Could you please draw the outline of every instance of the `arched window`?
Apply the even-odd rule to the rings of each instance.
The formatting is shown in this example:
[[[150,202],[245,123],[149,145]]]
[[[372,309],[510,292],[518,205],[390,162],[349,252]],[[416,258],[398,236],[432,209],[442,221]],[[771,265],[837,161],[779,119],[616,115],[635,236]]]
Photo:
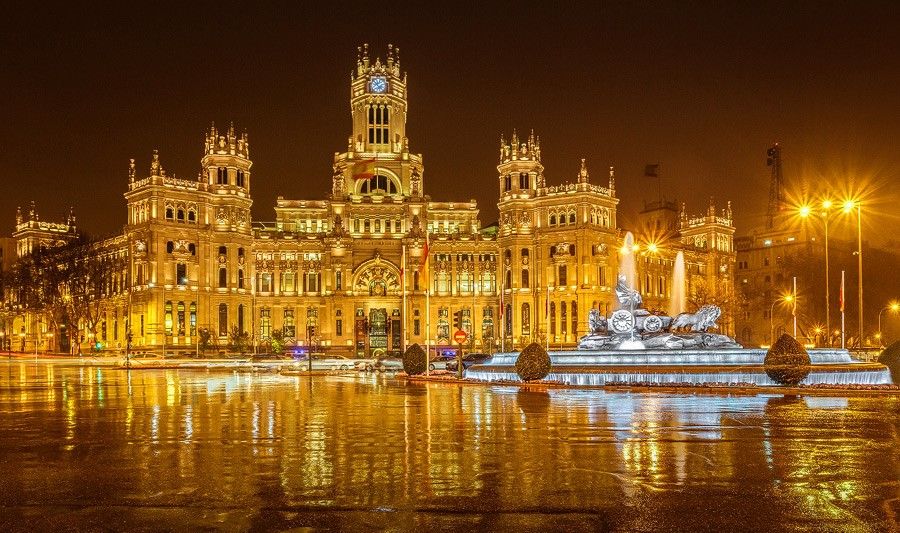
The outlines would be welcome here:
[[[195,222],[196,220],[196,213],[197,212],[192,209],[188,211],[188,221],[191,222]]]
[[[555,214],[551,214],[549,218],[549,225],[552,226],[556,225],[557,221],[557,218]]]
[[[576,222],[576,215],[574,211],[573,211],[569,213],[569,217],[568,220],[569,224],[575,224]]]
[[[174,210],[170,207],[166,207],[165,212],[165,218],[168,220],[172,220],[174,217]]]
[[[522,321],[521,325],[522,335],[530,335],[530,304],[526,302],[522,304],[521,309],[521,317]]]
[[[180,222],[184,222],[185,218],[185,211],[182,209],[178,209],[177,212],[177,220]]]
[[[399,193],[399,190],[396,181],[384,175],[376,175],[364,180],[360,188],[360,194],[383,194],[394,195]]]

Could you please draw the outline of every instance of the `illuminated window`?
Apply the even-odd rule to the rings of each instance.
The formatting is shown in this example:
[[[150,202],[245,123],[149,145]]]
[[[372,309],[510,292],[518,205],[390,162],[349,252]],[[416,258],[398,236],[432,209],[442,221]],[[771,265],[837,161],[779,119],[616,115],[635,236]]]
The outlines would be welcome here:
[[[176,266],[176,283],[179,285],[186,285],[188,280],[187,278],[186,263],[178,263]]]
[[[260,339],[266,340],[270,338],[271,334],[271,308],[260,308]]]
[[[197,332],[197,307],[196,302],[192,302],[189,309],[190,315],[190,335],[195,336]]]
[[[185,305],[183,301],[178,303],[177,310],[177,331],[179,336],[183,336],[185,333]]]
[[[217,184],[222,185],[227,185],[228,183],[227,168],[223,167],[219,167],[217,170]]]
[[[228,318],[227,303],[220,303],[218,309],[219,336],[227,336],[228,332]]]
[[[296,331],[294,319],[294,308],[288,308],[283,310],[283,334],[286,339],[294,339],[296,335]]]
[[[173,309],[171,301],[166,301],[165,306],[164,322],[165,332],[166,335],[171,336],[172,334],[173,318],[172,313]]]

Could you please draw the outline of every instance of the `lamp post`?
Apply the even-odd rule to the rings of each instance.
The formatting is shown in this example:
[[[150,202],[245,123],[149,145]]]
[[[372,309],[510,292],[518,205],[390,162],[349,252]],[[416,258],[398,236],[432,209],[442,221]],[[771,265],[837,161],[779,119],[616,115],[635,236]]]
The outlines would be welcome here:
[[[831,331],[830,312],[830,285],[829,262],[829,223],[830,211],[834,204],[832,200],[827,199],[822,201],[822,216],[824,224],[824,244],[825,266],[825,285],[826,331]],[[806,218],[814,212],[810,206],[800,206],[800,217]],[[829,338],[828,343],[830,348],[831,342]]]
[[[856,253],[858,260],[858,324],[859,348],[863,348],[864,336],[864,329],[863,322],[864,318],[863,303],[863,284],[862,251],[861,228],[861,201],[848,200],[844,202],[843,208],[844,212],[850,214],[855,208],[857,213],[857,234],[858,248]]]
[[[880,345],[884,345],[883,341],[883,337],[881,323],[881,317],[884,311],[889,310],[893,312],[897,312],[900,311],[900,303],[896,302],[893,302],[887,306],[886,306],[879,311],[878,318],[878,332],[877,336]]]
[[[794,298],[793,294],[789,294],[775,300],[772,304],[770,308],[770,345],[774,343],[774,309],[775,305],[781,302],[789,303],[793,302]]]

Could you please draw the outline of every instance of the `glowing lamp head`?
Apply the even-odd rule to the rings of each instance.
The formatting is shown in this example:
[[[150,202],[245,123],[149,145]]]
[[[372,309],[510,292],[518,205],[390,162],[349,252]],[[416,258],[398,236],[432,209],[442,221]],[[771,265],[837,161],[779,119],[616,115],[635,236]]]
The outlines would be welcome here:
[[[856,206],[856,202],[852,200],[848,200],[843,203],[843,211],[846,213],[850,213]]]
[[[633,244],[631,248],[632,251],[636,252],[640,250],[640,245],[638,244]]]
[[[809,217],[811,213],[811,207],[807,205],[806,205],[799,207],[799,215],[804,218]]]
[[[649,252],[654,253],[655,253],[658,251],[658,247],[656,243],[649,243],[647,248]]]
[[[894,302],[889,305],[889,309],[893,312],[897,312],[900,311],[900,303],[896,302]]]
[[[822,203],[822,207],[827,210],[832,208],[833,206],[833,202],[830,200],[824,200]]]
[[[783,297],[783,300],[788,303],[793,302],[794,298],[793,295],[788,294]]]

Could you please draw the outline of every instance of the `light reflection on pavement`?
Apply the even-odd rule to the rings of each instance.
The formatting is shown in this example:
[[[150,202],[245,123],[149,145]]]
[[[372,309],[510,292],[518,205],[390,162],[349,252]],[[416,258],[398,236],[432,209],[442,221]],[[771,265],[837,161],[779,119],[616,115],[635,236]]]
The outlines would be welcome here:
[[[526,531],[611,529],[633,531],[867,531],[892,529],[898,506],[898,432],[900,400],[890,395],[852,398],[611,393],[594,390],[523,391],[516,387],[411,383],[384,375],[291,376],[221,370],[126,370],[16,361],[0,364],[0,530],[177,529],[280,530],[301,527],[348,530],[466,529]]]

